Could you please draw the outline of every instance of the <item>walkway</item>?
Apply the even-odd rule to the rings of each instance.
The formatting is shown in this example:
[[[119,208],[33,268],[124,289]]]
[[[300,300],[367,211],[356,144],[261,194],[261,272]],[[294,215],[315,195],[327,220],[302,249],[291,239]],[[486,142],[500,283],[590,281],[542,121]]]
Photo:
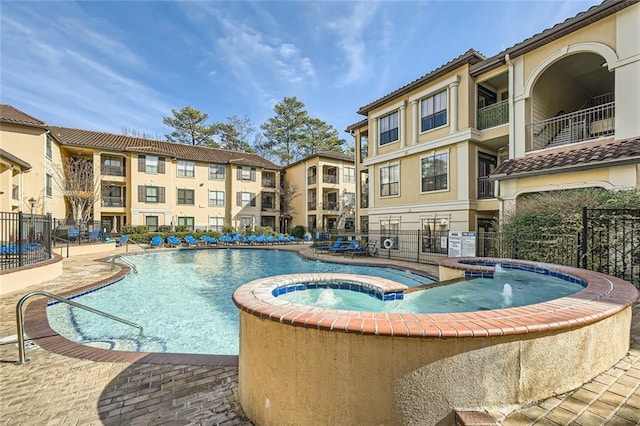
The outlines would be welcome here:
[[[38,425],[51,424],[95,424],[118,425],[122,424],[185,425],[250,425],[239,404],[236,392],[238,375],[236,366],[209,366],[182,364],[150,364],[143,361],[132,362],[99,362],[67,357],[36,347],[27,351],[30,363],[20,366],[12,365],[17,358],[17,344],[2,342],[5,337],[15,335],[15,306],[20,297],[29,291],[40,290],[62,293],[111,276],[110,265],[93,261],[96,255],[65,259],[63,276],[49,282],[0,298],[0,418],[4,424]],[[506,425],[522,425],[526,424],[555,425],[573,424],[580,425],[640,425],[640,304],[636,304],[632,328],[633,343],[628,355],[611,369],[576,391],[546,400],[534,406],[509,413],[493,412],[494,417]],[[432,266],[409,263],[402,266],[415,268],[431,274],[436,271]],[[357,258],[358,262],[380,263],[379,259]]]

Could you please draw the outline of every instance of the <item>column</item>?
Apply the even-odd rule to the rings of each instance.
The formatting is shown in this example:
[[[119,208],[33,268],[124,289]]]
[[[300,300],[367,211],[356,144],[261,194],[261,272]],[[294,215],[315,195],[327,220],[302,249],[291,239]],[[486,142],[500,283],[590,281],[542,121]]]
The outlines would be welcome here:
[[[400,147],[403,148],[406,146],[406,105],[404,104],[400,106],[399,111],[399,129]]]
[[[449,85],[450,92],[451,96],[451,112],[450,116],[451,120],[450,125],[450,133],[456,133],[458,130],[458,90],[459,82],[455,81]]]
[[[412,117],[412,139],[411,144],[415,146],[418,142],[419,132],[419,112],[418,107],[419,103],[418,100],[411,101]]]
[[[379,136],[378,131],[378,122],[377,118],[375,118],[371,120],[370,129],[371,127],[371,132],[369,136],[369,142],[371,145],[372,150],[371,151],[373,156],[376,156],[378,152],[378,140]]]

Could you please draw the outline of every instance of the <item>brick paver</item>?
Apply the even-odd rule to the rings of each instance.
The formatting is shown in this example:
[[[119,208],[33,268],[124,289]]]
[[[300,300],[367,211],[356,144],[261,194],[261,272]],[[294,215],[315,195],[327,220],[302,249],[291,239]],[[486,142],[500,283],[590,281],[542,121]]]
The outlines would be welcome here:
[[[174,425],[250,425],[239,404],[236,392],[238,379],[237,367],[219,367],[192,365],[99,362],[76,359],[37,348],[26,353],[32,362],[21,366],[12,365],[17,358],[17,348],[15,343],[0,344],[0,420],[5,424],[17,425],[98,424],[112,425],[133,424]],[[613,368],[579,389],[509,413],[493,413],[503,425],[522,425],[526,424],[547,425],[569,424],[582,425],[640,425],[640,303],[633,308],[632,345],[628,355]],[[62,277],[0,298],[0,338],[15,334],[15,306],[21,296],[31,290],[44,290],[59,293],[108,277],[113,273],[108,265],[91,261],[97,256],[78,256],[64,261],[64,273]],[[375,262],[375,260],[357,259],[361,262]],[[409,264],[414,267],[426,267],[422,265]]]

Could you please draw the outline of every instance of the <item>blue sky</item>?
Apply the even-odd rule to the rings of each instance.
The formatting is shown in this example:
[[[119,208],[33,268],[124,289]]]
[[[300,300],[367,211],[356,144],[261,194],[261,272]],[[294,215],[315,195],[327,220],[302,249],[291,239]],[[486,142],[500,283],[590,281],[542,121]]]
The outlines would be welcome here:
[[[303,1],[125,1],[41,2],[0,0],[0,103],[10,104],[52,125],[119,133],[127,127],[161,138],[171,130],[162,124],[162,117],[188,105],[210,114],[210,122],[223,121],[230,115],[249,116],[257,128],[273,114],[273,105],[286,97],[296,96],[304,103],[310,114],[335,126],[343,139],[352,140],[344,131],[345,127],[364,118],[356,113],[358,108],[400,87],[473,48],[488,57],[600,2],[596,1],[323,1],[319,2]]]

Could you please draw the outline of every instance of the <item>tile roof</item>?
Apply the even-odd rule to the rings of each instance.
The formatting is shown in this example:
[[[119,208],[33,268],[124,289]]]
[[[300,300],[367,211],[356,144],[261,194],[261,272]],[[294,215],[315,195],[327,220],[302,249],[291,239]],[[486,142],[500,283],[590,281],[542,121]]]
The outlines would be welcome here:
[[[319,157],[332,159],[342,161],[350,162],[355,164],[355,156],[352,154],[347,154],[335,151],[322,151],[315,154],[310,155],[297,161],[292,163],[284,168],[289,168],[300,163],[307,161],[313,158]]]
[[[469,49],[468,51],[454,59],[434,70],[398,89],[362,107],[358,111],[359,114],[365,115],[373,109],[397,97],[405,94],[429,82],[434,80],[459,67],[465,64],[473,65],[485,59],[485,57],[474,49]]]
[[[593,6],[587,10],[579,13],[572,17],[524,40],[481,62],[471,66],[470,75],[475,76],[499,66],[505,63],[505,55],[509,54],[511,58],[515,58],[546,44],[602,19],[638,2],[638,0],[604,0],[601,4]]]
[[[0,104],[0,122],[3,122],[30,126],[41,127],[46,127],[46,123],[31,116],[25,113],[10,105],[4,104]]]
[[[490,175],[493,180],[502,180],[534,175],[558,173],[571,169],[588,169],[615,164],[640,162],[640,139],[633,139],[614,141],[607,141],[571,147],[567,147],[562,150],[558,150],[530,155],[520,158],[505,161]]]
[[[30,170],[32,167],[29,163],[10,153],[0,148],[0,159],[4,159],[10,163],[12,163],[17,165],[26,170]]]
[[[234,164],[258,167],[275,170],[280,170],[282,167],[270,162],[256,154],[190,145],[142,138],[130,136],[62,127],[50,126],[51,133],[59,142],[63,146],[68,146],[94,148],[111,151],[134,152],[154,154],[188,160],[224,164]]]

